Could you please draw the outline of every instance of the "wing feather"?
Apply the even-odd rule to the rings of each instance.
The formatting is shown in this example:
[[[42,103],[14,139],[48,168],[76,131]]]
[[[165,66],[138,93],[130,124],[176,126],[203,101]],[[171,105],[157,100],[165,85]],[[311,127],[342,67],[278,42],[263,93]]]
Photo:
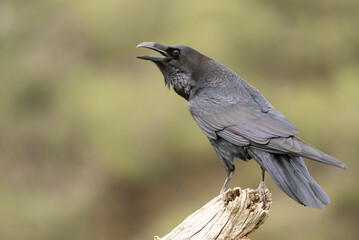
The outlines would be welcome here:
[[[279,112],[270,106],[268,107],[268,111],[264,112],[262,111],[260,106],[253,100],[252,102],[242,101],[240,98],[236,99],[230,94],[225,95],[224,90],[218,92],[221,93],[216,95],[209,91],[204,90],[189,101],[189,107],[191,114],[199,126],[208,137],[215,139],[217,135],[221,134],[230,139],[232,143],[239,142],[243,142],[243,138],[259,144],[267,144],[271,138],[282,137],[287,137],[296,135],[298,131],[294,125]],[[226,132],[222,133],[220,132],[226,129]]]

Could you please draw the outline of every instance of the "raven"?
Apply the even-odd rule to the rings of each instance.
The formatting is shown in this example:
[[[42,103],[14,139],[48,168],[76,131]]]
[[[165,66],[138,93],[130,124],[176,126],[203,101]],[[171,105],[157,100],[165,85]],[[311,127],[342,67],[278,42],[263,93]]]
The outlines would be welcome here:
[[[309,174],[302,157],[345,169],[346,165],[338,159],[324,153],[297,137],[298,132],[297,128],[269,103],[260,92],[227,67],[189,47],[181,45],[173,46],[164,46],[160,44],[151,42],[144,42],[136,46],[153,49],[162,55],[154,55],[138,56],[139,59],[149,60],[156,64],[164,76],[165,85],[173,88],[175,92],[187,100],[190,113],[200,128],[208,138],[219,159],[225,168],[227,177],[220,192],[224,192],[235,170],[234,158],[245,160],[253,159],[261,166],[262,174],[261,188],[263,191],[265,170],[269,173],[276,185],[290,197],[302,205],[320,209],[330,203],[329,197]]]

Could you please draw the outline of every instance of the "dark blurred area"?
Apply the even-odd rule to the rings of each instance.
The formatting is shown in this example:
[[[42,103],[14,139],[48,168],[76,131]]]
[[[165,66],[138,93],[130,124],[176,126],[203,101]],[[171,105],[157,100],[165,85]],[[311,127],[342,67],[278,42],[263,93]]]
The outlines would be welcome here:
[[[139,1],[121,0],[89,1],[1,0],[0,7],[0,239],[20,240],[95,239],[153,239],[154,235],[163,236],[189,215],[218,194],[226,174],[206,138],[191,118],[185,101],[164,87],[162,75],[153,64],[135,59],[136,55],[143,55],[147,50],[134,48],[139,42],[152,41],[168,45],[182,44],[190,46],[228,66],[261,91],[272,104],[297,126],[300,132],[299,136],[324,151],[344,161],[349,169],[343,170],[306,160],[310,172],[331,198],[332,204],[320,211],[301,206],[282,193],[268,177],[267,184],[274,196],[270,219],[251,237],[258,240],[279,239],[357,239],[359,216],[358,166],[359,148],[359,4],[358,0],[328,1],[198,1]],[[260,168],[254,161],[244,162],[238,160],[236,174],[230,183],[231,187],[235,186],[256,188],[260,180]]]

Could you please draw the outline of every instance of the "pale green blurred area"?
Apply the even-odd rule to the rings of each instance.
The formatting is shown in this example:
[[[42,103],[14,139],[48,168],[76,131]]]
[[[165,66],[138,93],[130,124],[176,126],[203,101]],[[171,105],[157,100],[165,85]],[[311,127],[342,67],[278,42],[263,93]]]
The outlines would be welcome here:
[[[261,91],[271,103],[298,127],[301,137],[326,152],[343,160],[349,168],[345,170],[307,161],[310,172],[331,198],[332,204],[320,211],[306,208],[296,203],[281,192],[268,177],[267,184],[274,196],[270,219],[251,237],[255,239],[357,239],[359,216],[358,168],[359,148],[359,5],[358,0],[298,1],[290,0],[252,1],[166,1],[162,0],[146,1],[119,0],[91,1],[29,1],[1,0],[0,6],[0,239],[20,240],[65,239],[128,239],[141,240],[165,235],[188,215],[217,195],[225,177],[225,172],[206,139],[189,115],[186,102],[164,87],[162,75],[153,64],[134,58],[150,51],[134,48],[139,42],[152,41],[168,45],[181,44],[190,46],[230,67]],[[247,162],[237,161],[236,175],[229,185],[256,188],[260,179],[260,169],[254,161]]]

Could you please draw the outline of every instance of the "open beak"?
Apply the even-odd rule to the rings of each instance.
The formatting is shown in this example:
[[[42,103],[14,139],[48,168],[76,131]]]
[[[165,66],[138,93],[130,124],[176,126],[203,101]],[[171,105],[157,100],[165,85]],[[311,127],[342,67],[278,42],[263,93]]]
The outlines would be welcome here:
[[[169,54],[165,51],[169,48],[166,46],[164,46],[160,44],[152,42],[145,42],[138,44],[136,48],[141,48],[139,47],[151,49],[156,51],[163,55],[153,55],[137,56],[137,58],[145,60],[149,60],[157,62],[161,62],[170,60],[170,58]]]

